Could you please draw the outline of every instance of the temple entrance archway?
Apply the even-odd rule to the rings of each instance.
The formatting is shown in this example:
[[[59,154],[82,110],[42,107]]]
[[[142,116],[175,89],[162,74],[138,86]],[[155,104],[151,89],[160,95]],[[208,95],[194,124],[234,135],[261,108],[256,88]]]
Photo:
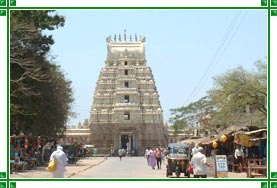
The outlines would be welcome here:
[[[132,132],[123,132],[120,134],[119,141],[119,148],[123,148],[128,152],[136,151],[137,147],[136,149],[137,144],[136,137],[134,133]]]
[[[128,135],[121,135],[121,144],[120,148],[122,148],[126,150],[127,150],[127,146],[129,141],[129,139]]]

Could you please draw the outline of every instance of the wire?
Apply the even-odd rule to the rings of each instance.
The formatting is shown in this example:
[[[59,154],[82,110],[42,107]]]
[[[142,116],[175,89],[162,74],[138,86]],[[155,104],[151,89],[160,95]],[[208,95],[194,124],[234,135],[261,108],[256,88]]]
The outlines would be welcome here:
[[[242,17],[242,11],[237,11],[232,21],[224,35],[219,45],[216,50],[216,51],[211,60],[208,67],[206,69],[204,73],[200,79],[197,84],[194,88],[192,92],[189,96],[185,102],[185,106],[189,101],[191,101],[193,97],[196,98],[199,93],[200,90],[204,85],[208,79],[207,79],[210,75],[220,60],[227,47],[228,47],[231,42],[233,38],[237,32],[241,24],[248,12],[248,10]]]

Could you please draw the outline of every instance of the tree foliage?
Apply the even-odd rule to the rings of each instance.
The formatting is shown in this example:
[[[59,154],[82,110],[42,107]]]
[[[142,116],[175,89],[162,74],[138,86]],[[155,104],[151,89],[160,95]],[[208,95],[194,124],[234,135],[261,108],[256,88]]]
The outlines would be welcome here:
[[[182,132],[186,126],[186,122],[183,120],[175,120],[173,125],[172,126],[173,131],[173,135],[175,138],[178,134],[182,133]]]
[[[11,12],[10,41],[10,120],[11,134],[18,134],[20,130],[28,134],[48,136],[54,137],[57,133],[65,131],[65,126],[70,110],[70,106],[73,100],[71,86],[71,82],[66,79],[60,67],[53,63],[49,56],[49,50],[54,41],[51,35],[43,34],[43,30],[53,30],[64,25],[64,18],[58,15],[54,15],[54,11],[37,11],[15,10]]]
[[[218,126],[226,127],[233,125],[246,125],[265,126],[267,118],[267,62],[262,61],[255,62],[256,71],[248,71],[240,67],[227,72],[214,78],[214,87],[208,92],[208,96],[203,97],[197,101],[185,106],[173,109],[171,109],[171,114],[173,117],[169,120],[173,125],[180,120],[187,122],[188,125],[195,126],[203,120],[208,120],[206,123],[207,127],[214,131]]]
[[[185,120],[188,124],[192,125],[198,122],[199,118],[203,117],[206,113],[212,110],[212,107],[211,107],[209,98],[206,96],[198,100],[198,101],[190,103],[188,106],[183,106],[179,108],[172,109],[170,110],[172,115],[174,114],[175,116],[171,119],[174,120],[181,120],[179,119]]]
[[[251,72],[239,67],[224,74],[214,78],[215,87],[208,92],[214,104],[218,109],[215,115],[214,119],[217,123],[230,125],[231,124],[235,125],[243,122],[248,125],[264,126],[267,118],[267,66],[266,62],[258,61],[255,63],[257,70],[256,72]]]
[[[204,119],[208,114],[212,113],[213,109],[213,107],[208,96],[204,96],[206,97],[203,97],[197,101],[193,102],[186,106],[178,107],[180,108],[171,109],[171,114],[174,117],[170,118],[170,122],[174,124],[179,121],[185,121],[186,123],[186,128],[191,130],[195,129],[197,124],[199,123],[201,119]]]

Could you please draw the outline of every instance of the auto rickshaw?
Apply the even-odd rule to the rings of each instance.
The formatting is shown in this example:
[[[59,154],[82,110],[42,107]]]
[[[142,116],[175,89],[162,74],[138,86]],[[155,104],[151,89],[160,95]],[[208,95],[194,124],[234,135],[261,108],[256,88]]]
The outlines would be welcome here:
[[[167,157],[167,165],[166,178],[174,173],[176,173],[175,174],[177,178],[180,177],[181,173],[182,173],[189,178],[190,177],[190,173],[188,170],[190,160],[189,157],[188,150],[189,146],[185,144],[173,143],[172,143],[168,145],[169,153]]]

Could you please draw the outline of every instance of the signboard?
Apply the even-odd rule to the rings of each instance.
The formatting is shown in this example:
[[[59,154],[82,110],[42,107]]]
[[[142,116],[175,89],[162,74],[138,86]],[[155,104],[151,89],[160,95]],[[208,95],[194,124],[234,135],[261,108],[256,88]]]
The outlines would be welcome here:
[[[228,171],[227,156],[225,155],[216,155],[215,157],[216,173],[215,171],[216,175],[215,173],[216,176],[215,177],[223,178],[228,177]]]
[[[251,140],[250,142],[251,137],[247,135],[241,134],[237,134],[235,138],[237,144],[248,147],[251,147]]]

